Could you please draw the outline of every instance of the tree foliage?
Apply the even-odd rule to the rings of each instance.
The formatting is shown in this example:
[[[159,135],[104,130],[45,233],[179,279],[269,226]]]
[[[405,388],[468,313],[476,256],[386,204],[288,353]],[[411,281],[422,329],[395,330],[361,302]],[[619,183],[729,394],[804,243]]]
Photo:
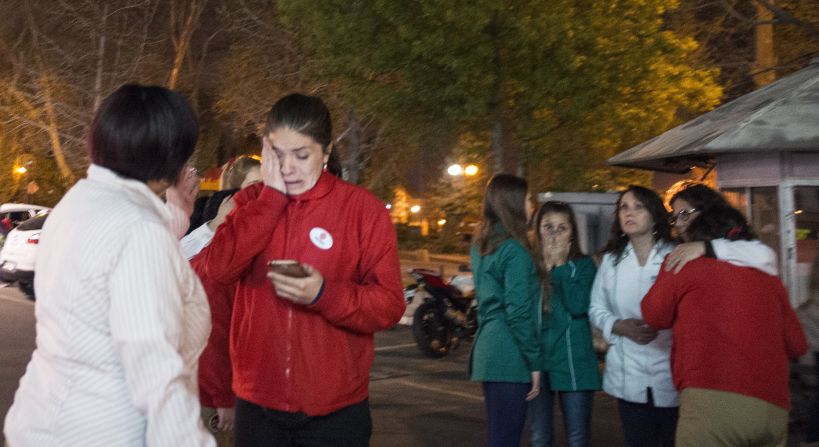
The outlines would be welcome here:
[[[693,113],[708,110],[718,103],[722,91],[714,81],[716,69],[694,69],[685,62],[697,48],[697,42],[664,29],[663,20],[668,8],[668,1],[615,2],[599,0],[542,2],[487,0],[442,3],[431,0],[361,2],[286,0],[279,2],[287,23],[295,29],[320,62],[322,75],[339,83],[349,100],[421,135],[430,127],[445,128],[448,135],[436,134],[437,138],[453,140],[468,132],[487,135],[493,171],[525,172],[536,188],[567,189],[611,188],[619,184],[620,175],[604,167],[604,160],[618,151],[659,133]],[[452,146],[439,148],[448,154]]]
[[[443,176],[446,161],[479,160],[483,174],[502,171],[525,174],[534,190],[609,190],[631,182],[646,183],[647,173],[607,168],[606,158],[719,104],[722,92],[718,82],[727,86],[729,98],[749,87],[755,5],[772,4],[779,75],[800,67],[818,48],[819,7],[814,0],[681,0],[677,3],[664,0],[552,0],[395,1],[221,0],[114,0],[103,2],[76,0],[2,0],[5,17],[0,26],[0,174],[2,201],[16,193],[10,165],[21,153],[49,169],[28,174],[58,194],[80,177],[87,164],[86,138],[90,121],[102,98],[125,81],[174,86],[190,98],[200,115],[201,134],[194,161],[201,168],[221,163],[235,154],[258,151],[258,131],[264,112],[281,95],[297,90],[321,96],[331,107],[345,175],[387,198],[397,182],[437,198],[468,185]],[[453,216],[467,200],[450,193],[451,203],[439,202]]]

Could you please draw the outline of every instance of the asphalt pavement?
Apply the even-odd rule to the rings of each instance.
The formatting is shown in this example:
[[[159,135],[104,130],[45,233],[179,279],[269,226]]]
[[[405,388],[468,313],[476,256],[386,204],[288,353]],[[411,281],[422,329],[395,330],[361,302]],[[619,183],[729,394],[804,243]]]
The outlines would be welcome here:
[[[471,447],[483,445],[485,438],[485,419],[482,393],[479,384],[468,380],[467,368],[471,342],[465,341],[449,355],[440,359],[431,359],[423,356],[414,344],[409,326],[400,325],[376,334],[376,355],[371,374],[370,395],[374,429],[371,445],[375,447]],[[17,386],[34,347],[34,305],[13,286],[0,288],[0,417],[0,428]],[[617,447],[623,444],[615,400],[599,391],[595,396],[592,423],[592,447]],[[556,411],[555,429],[556,433],[555,445],[563,445],[563,432],[558,408]],[[788,445],[795,446],[802,433],[795,430]],[[803,405],[805,401],[804,393],[794,397],[795,405]]]

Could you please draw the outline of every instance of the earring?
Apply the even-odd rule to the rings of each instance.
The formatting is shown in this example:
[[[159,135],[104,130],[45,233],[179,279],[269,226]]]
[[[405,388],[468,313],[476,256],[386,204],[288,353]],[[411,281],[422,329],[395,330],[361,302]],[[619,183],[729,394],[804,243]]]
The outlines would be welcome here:
[[[323,171],[327,171],[327,163],[325,163],[327,162],[323,163]]]

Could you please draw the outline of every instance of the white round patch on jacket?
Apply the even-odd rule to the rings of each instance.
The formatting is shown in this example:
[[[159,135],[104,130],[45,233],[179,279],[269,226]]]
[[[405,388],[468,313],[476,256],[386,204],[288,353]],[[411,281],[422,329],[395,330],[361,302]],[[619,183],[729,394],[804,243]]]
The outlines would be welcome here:
[[[309,236],[312,243],[319,248],[323,250],[327,250],[331,248],[333,244],[333,239],[328,231],[320,227],[315,227],[310,230]]]

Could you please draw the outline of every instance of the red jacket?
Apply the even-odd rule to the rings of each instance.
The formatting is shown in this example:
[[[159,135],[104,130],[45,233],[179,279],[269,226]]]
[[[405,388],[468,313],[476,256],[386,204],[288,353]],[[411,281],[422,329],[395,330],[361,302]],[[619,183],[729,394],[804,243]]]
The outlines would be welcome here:
[[[292,198],[261,184],[251,186],[234,195],[236,208],[218,229],[210,245],[197,255],[205,263],[208,276],[223,284],[239,282],[233,309],[230,340],[234,391],[238,397],[261,406],[287,412],[303,412],[309,415],[324,415],[363,400],[367,397],[369,374],[374,355],[373,332],[395,325],[405,310],[395,232],[384,204],[364,189],[347,183],[324,172],[313,189]],[[324,289],[320,299],[314,305],[302,306],[277,297],[268,275],[267,262],[273,259],[292,259],[314,266],[324,276]]]
[[[788,358],[795,359],[807,351],[807,343],[799,321],[789,303],[787,293],[779,279],[752,268],[740,267],[716,259],[700,258],[687,264],[681,272],[675,275],[662,269],[655,283],[643,300],[641,306],[644,321],[654,329],[673,328],[673,342],[671,356],[672,377],[679,392],[688,387],[711,389],[736,393],[758,398],[788,410],[790,409],[789,372]]]
[[[207,296],[210,308],[212,325],[207,344],[199,359],[198,377],[200,401],[203,406],[214,408],[231,408],[235,406],[235,397],[231,388],[232,380],[231,362],[229,351],[229,333],[232,308],[236,289],[235,285],[224,285],[216,282],[206,274],[205,264],[202,257],[196,257],[191,260],[191,264],[201,281]]]

